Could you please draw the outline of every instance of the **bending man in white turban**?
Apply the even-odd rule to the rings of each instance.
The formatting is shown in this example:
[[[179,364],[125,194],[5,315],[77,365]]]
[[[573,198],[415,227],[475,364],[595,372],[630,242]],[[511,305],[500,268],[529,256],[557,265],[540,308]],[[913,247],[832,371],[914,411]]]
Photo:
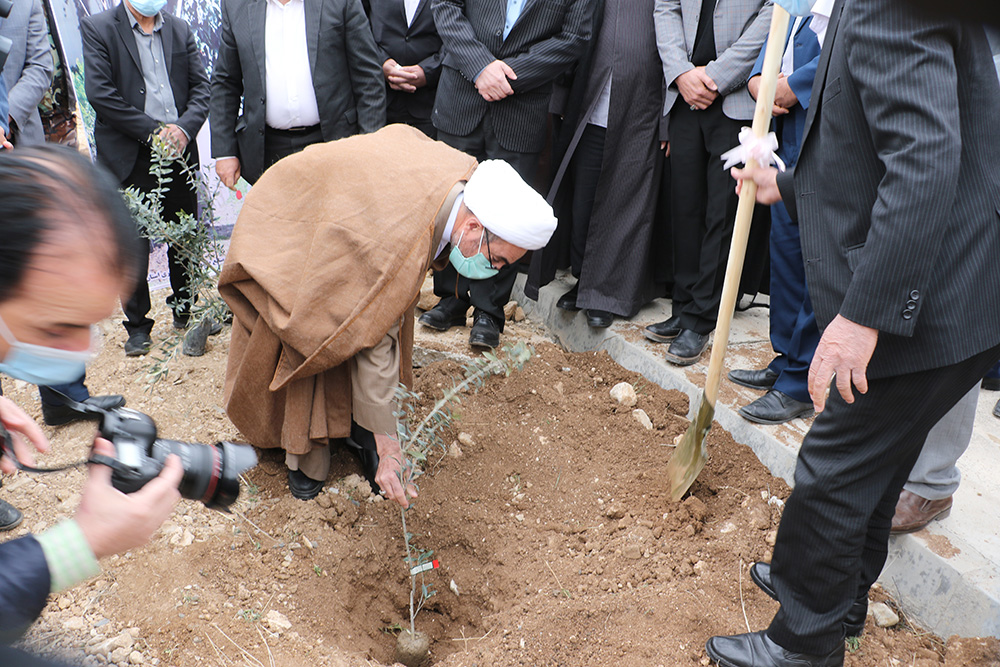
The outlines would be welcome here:
[[[369,483],[405,508],[415,492],[403,489],[399,480],[401,453],[396,437],[395,390],[399,382],[410,383],[413,327],[412,311],[428,268],[451,261],[459,272],[471,278],[484,278],[546,243],[557,225],[550,206],[502,160],[477,164],[475,159],[404,125],[391,125],[375,133],[317,145],[277,163],[265,173],[249,193],[235,227],[218,289],[235,314],[224,397],[229,417],[251,443],[261,448],[278,447],[285,449],[290,492],[300,500],[317,496],[329,474],[331,445],[345,444],[358,455]]]

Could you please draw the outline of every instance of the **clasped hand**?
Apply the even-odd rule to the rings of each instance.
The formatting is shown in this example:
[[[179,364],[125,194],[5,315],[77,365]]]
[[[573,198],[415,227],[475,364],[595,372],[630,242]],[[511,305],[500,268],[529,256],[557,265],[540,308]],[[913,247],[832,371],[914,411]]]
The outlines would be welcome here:
[[[516,80],[517,76],[511,67],[501,60],[495,60],[480,73],[475,82],[476,88],[484,99],[491,102],[500,100],[513,94],[513,89],[510,84],[509,80]]]

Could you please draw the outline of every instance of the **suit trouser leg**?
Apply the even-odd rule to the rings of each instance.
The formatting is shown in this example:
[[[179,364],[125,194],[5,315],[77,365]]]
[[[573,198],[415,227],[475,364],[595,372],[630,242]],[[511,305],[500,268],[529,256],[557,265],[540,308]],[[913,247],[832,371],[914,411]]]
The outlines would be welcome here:
[[[150,334],[154,321],[148,317],[151,303],[147,279],[148,267],[148,253],[139,253],[142,257],[139,275],[135,290],[123,307],[127,320],[123,323],[130,336],[135,333]],[[166,220],[176,221],[181,212],[197,215],[197,195],[181,171],[175,168],[168,175],[173,179],[163,196],[162,213]],[[182,311],[185,307],[185,299],[190,300],[189,275],[186,263],[168,247],[168,265],[173,295],[167,299],[168,304]],[[149,147],[142,147],[132,172],[122,185],[126,187],[132,186],[145,193],[157,187],[157,179],[149,174],[150,152]]]
[[[77,381],[61,385],[43,386],[39,386],[39,395],[42,402],[48,405],[63,405],[65,402],[63,395],[67,396],[74,401],[81,402],[90,397],[90,393],[85,384],[85,372]]]
[[[692,299],[684,308],[681,317],[681,326],[703,335],[713,331],[717,321],[738,203],[733,180],[727,170],[721,168],[721,155],[737,145],[741,122],[725,117],[720,100],[704,111],[698,112],[704,138],[703,150],[706,160],[706,168],[703,174],[707,204],[701,227],[703,237],[701,243],[696,279],[690,289]]]
[[[782,203],[771,206],[770,257],[770,307],[769,314],[771,346],[778,355],[769,367],[779,375],[774,388],[799,401],[809,402],[808,385],[808,371],[820,336],[807,292],[805,271],[798,225],[792,221]]]
[[[787,502],[778,531],[772,562],[772,578],[781,606],[767,631],[772,640],[790,651],[819,655],[830,653],[844,640],[842,620],[855,600],[865,595],[880,573],[886,559],[891,521],[898,497],[931,427],[977,382],[1000,350],[1000,346],[954,365],[911,374],[870,380],[867,394],[855,393],[855,403],[847,404],[835,389],[803,441],[796,467],[794,489]]]
[[[672,166],[670,188],[671,235],[673,254],[673,267],[672,316],[678,317],[692,300],[692,289],[697,280],[703,235],[702,225],[705,218],[708,194],[703,175],[708,167],[701,127],[697,114],[702,112],[691,111],[681,98],[670,111],[669,130]]]
[[[955,406],[938,421],[928,434],[922,450],[903,488],[925,499],[938,500],[950,497],[957,491],[962,476],[956,464],[969,446],[973,432],[980,387],[977,383]]]
[[[586,124],[570,164],[573,182],[570,251],[571,272],[574,277],[580,278],[597,187],[602,169],[602,160],[607,129],[591,124]]]

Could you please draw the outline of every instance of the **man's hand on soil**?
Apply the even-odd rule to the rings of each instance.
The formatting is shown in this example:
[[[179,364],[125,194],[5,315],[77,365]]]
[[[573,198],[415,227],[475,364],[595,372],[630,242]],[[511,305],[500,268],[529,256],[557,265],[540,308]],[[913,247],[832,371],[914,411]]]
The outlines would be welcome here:
[[[405,494],[401,479],[403,455],[397,440],[385,435],[376,434],[375,438],[379,457],[379,464],[375,478],[380,488],[384,491],[387,498],[397,503],[405,509],[409,507],[409,498],[417,498],[418,494],[414,485],[408,483]]]

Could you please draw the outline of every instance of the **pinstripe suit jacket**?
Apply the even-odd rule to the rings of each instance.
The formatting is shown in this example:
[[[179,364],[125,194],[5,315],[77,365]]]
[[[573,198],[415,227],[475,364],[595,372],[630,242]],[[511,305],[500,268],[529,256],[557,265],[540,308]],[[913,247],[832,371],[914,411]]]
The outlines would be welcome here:
[[[755,102],[746,90],[746,82],[768,33],[772,7],[772,0],[716,0],[714,7],[714,30],[717,58],[706,66],[706,72],[715,82],[723,98],[723,112],[730,118],[738,120],[752,120]],[[668,114],[679,94],[675,81],[678,76],[694,68],[691,61],[701,10],[711,8],[713,0],[656,0],[653,13],[658,47],[666,81],[668,85],[663,114]]]
[[[891,376],[951,365],[1000,343],[1000,162],[1000,88],[983,28],[918,13],[907,0],[840,0],[835,7],[817,71],[799,162],[794,172],[778,178],[786,204],[799,221],[810,296],[821,328],[839,313],[851,321],[879,330],[879,340],[868,370],[871,377]]]
[[[10,106],[9,115],[17,125],[17,132],[14,138],[18,146],[38,145],[46,141],[37,106],[51,85],[54,67],[51,55],[44,10],[40,0],[19,0],[14,3],[9,17],[0,22],[0,35],[12,39],[13,46],[3,69],[3,77],[7,86]]]
[[[525,0],[519,17],[505,40],[502,35],[506,14],[506,2],[502,0],[432,0],[435,20],[445,53],[432,121],[439,130],[459,136],[468,135],[488,116],[500,145],[507,150],[518,152],[539,152],[544,148],[547,111],[554,79],[573,65],[583,52],[591,35],[591,0]],[[497,102],[486,102],[473,85],[481,70],[498,58],[514,69],[517,79],[510,82],[515,93]]]

